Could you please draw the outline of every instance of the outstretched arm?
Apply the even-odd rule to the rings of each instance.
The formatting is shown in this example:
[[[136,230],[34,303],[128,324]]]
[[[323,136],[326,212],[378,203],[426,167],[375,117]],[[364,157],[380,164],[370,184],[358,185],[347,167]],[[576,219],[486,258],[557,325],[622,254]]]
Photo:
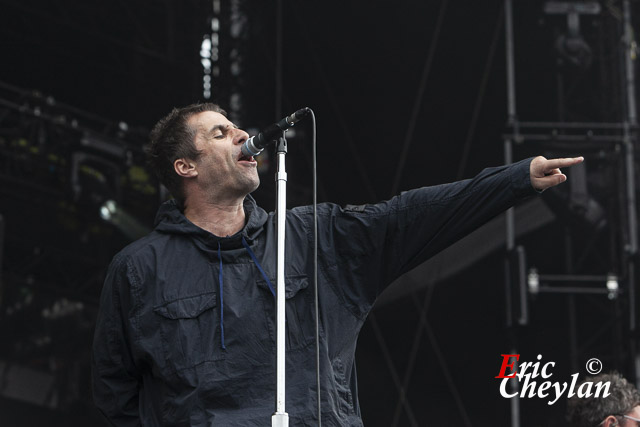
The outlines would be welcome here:
[[[330,243],[336,252],[328,258],[342,274],[344,279],[337,288],[359,316],[364,316],[382,290],[400,275],[428,259],[518,202],[547,188],[557,185],[566,180],[559,167],[566,167],[582,162],[583,158],[546,160],[543,156],[523,160],[512,165],[485,169],[472,179],[407,191],[385,202],[358,207],[349,207],[342,209],[334,205],[327,205],[330,211],[320,211],[319,216],[327,219],[325,229],[328,234],[320,238]]]
[[[585,159],[583,157],[548,159],[542,156],[538,156],[531,161],[530,166],[530,176],[532,187],[538,191],[543,191],[548,188],[555,186],[567,180],[567,177],[561,172],[560,168],[572,166],[581,162]]]

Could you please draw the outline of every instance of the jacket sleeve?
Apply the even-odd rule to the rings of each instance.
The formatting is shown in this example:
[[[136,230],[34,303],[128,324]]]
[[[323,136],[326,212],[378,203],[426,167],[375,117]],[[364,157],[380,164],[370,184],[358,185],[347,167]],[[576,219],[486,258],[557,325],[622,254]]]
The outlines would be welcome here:
[[[127,264],[124,259],[116,257],[109,268],[100,300],[100,307],[95,329],[92,356],[92,378],[93,396],[95,404],[111,423],[118,426],[141,426],[138,401],[140,378],[130,351],[130,330],[127,326],[127,313],[129,309],[129,284],[127,272]]]
[[[420,264],[474,230],[519,201],[536,193],[530,182],[529,166],[532,159],[527,159],[512,165],[485,169],[474,178],[453,183],[411,190],[382,203],[364,206],[340,208],[335,206],[319,215],[324,215],[323,228],[319,230],[320,243],[325,240],[324,253],[330,255],[334,260],[325,260],[338,279],[337,291],[354,312],[360,316],[366,315],[378,295],[396,278]]]

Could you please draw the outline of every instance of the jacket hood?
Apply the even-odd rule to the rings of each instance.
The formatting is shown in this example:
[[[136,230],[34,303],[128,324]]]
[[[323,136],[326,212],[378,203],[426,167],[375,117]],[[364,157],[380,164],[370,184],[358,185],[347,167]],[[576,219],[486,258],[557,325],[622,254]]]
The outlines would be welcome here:
[[[249,242],[254,241],[261,231],[268,217],[267,213],[261,208],[257,206],[255,201],[251,195],[247,195],[243,201],[246,219],[245,225],[241,231],[232,236],[226,237],[217,236],[197,226],[185,217],[181,207],[176,200],[170,200],[162,204],[159,209],[155,219],[155,231],[166,234],[175,234],[189,236],[205,246],[209,250],[213,249],[217,250],[219,245],[224,249],[242,248],[242,236]]]

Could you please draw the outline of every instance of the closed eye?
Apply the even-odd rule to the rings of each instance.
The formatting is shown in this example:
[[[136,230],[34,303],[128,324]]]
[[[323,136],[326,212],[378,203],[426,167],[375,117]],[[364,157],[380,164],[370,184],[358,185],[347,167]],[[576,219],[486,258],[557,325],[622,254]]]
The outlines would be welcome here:
[[[227,125],[220,124],[216,125],[208,132],[211,138],[221,140],[227,137],[232,129],[239,129],[235,124]]]

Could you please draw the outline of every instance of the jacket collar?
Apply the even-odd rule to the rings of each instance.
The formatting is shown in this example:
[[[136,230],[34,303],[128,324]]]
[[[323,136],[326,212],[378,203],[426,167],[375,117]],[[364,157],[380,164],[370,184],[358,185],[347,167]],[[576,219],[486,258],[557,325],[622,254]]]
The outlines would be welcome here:
[[[242,236],[250,243],[258,237],[262,230],[268,216],[266,212],[258,206],[251,195],[247,195],[243,203],[245,211],[246,221],[245,225],[241,231],[232,236],[226,237],[219,237],[197,226],[185,217],[181,206],[174,200],[169,200],[161,205],[156,216],[155,223],[155,230],[161,233],[182,235],[191,237],[197,242],[199,247],[208,251],[217,250],[219,245],[224,249],[231,249],[242,248]]]

